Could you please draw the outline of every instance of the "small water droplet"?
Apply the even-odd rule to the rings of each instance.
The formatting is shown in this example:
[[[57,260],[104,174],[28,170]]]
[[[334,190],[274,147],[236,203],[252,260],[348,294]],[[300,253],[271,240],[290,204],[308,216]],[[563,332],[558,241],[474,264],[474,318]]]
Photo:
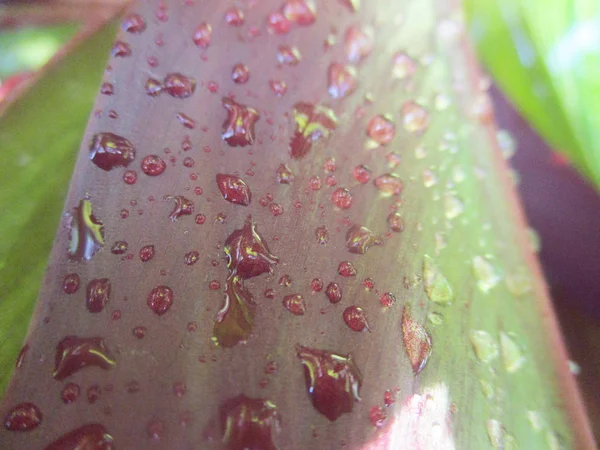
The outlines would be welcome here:
[[[515,340],[514,337],[504,332],[500,332],[500,348],[501,348],[503,364],[507,372],[513,373],[520,369],[525,362],[525,358],[523,355],[522,350]]]
[[[377,189],[385,196],[398,196],[402,191],[403,187],[403,183],[397,175],[389,173],[386,173],[379,176],[374,179],[374,184]]]
[[[346,233],[346,247],[350,253],[361,254],[365,254],[370,247],[383,245],[383,239],[378,235],[369,230],[368,228],[357,225],[353,225]]]
[[[145,337],[147,331],[146,327],[140,326],[136,326],[133,330],[133,334],[136,338],[141,339]]]
[[[18,355],[16,359],[15,366],[16,369],[20,369],[23,365],[25,361],[26,356],[29,350],[29,344],[26,343],[20,350]]]
[[[369,122],[367,126],[367,135],[379,145],[386,145],[390,143],[395,136],[395,126],[392,120],[382,115],[375,115]]]
[[[169,73],[164,78],[161,91],[165,92],[175,98],[184,99],[190,97],[194,93],[196,86],[196,81],[195,79],[184,75],[180,73]]]
[[[87,390],[86,395],[88,402],[88,403],[92,404],[97,402],[98,401],[100,397],[101,391],[100,387],[97,385],[91,385]]]
[[[176,196],[168,195],[163,198],[166,200],[175,200],[175,206],[171,213],[170,212],[169,218],[172,222],[176,222],[181,216],[187,215],[191,215],[194,210],[194,202],[182,196]]]
[[[240,178],[234,175],[220,174],[216,174],[216,181],[219,189],[224,199],[232,203],[246,206],[250,204],[251,198],[251,191],[247,184]]]
[[[311,288],[313,291],[314,292],[321,292],[324,286],[323,280],[319,278],[313,278],[315,279],[311,280]]]
[[[298,294],[294,294],[292,295],[288,295],[284,297],[283,302],[283,306],[294,315],[301,316],[305,314],[306,310],[306,305],[304,300],[302,296]]]
[[[460,199],[453,194],[449,193],[445,193],[443,199],[445,215],[448,220],[451,220],[459,216],[464,210],[464,206]]]
[[[70,404],[74,402],[79,398],[81,389],[79,385],[75,383],[67,383],[63,388],[61,392],[61,398],[64,404]]]
[[[277,181],[281,184],[290,184],[294,179],[294,175],[291,169],[285,164],[281,164],[277,170]]]
[[[72,294],[78,291],[80,284],[80,278],[78,274],[74,273],[70,273],[65,276],[63,282],[63,289],[66,294]]]
[[[371,178],[371,170],[367,167],[363,165],[359,165],[354,168],[353,173],[354,178],[361,184],[365,184],[369,182]]]
[[[354,67],[336,63],[331,63],[328,68],[328,91],[331,96],[336,99],[344,98],[352,94],[357,89],[357,73]]]
[[[424,107],[413,101],[408,101],[401,107],[401,114],[403,118],[403,125],[406,131],[413,133],[422,133],[428,128],[430,119],[428,111]]]
[[[354,266],[351,262],[347,261],[343,261],[339,263],[338,268],[338,274],[344,277],[353,277],[357,274],[356,270]]]
[[[111,52],[113,57],[129,57],[131,54],[131,49],[130,45],[125,42],[117,40],[114,44]]]
[[[318,244],[322,245],[326,245],[329,241],[329,233],[326,227],[324,226],[320,226],[315,229],[315,233],[316,239]]]
[[[277,59],[280,64],[292,66],[296,65],[302,60],[302,56],[299,49],[295,46],[281,45],[278,48]]]
[[[287,85],[285,81],[281,80],[269,80],[269,85],[272,91],[276,96],[281,97],[287,92]]]
[[[480,362],[488,363],[493,360],[498,356],[498,348],[495,341],[489,333],[483,330],[470,330],[469,337],[477,358]]]
[[[212,39],[212,26],[206,23],[202,23],[195,29],[193,37],[193,41],[197,47],[205,49],[209,47]]]
[[[142,247],[139,252],[139,257],[142,262],[146,262],[150,260],[154,257],[155,253],[155,249],[154,245],[148,245],[143,247]]]
[[[382,293],[379,299],[381,306],[385,307],[389,307],[393,306],[396,302],[396,299],[394,295],[388,292]]]
[[[222,100],[222,105],[227,111],[228,116],[223,125],[222,139],[226,141],[229,145],[234,147],[239,146],[244,146],[253,144],[255,139],[255,133],[254,129],[256,121],[260,119],[260,115],[256,109],[250,107],[236,102],[229,98],[225,97]]]
[[[95,423],[90,423],[73,430],[63,435],[55,441],[48,445],[44,450],[114,450],[115,446],[113,437],[103,425]]]
[[[173,291],[167,286],[161,285],[156,287],[151,290],[147,297],[147,304],[150,309],[156,314],[160,316],[166,313],[171,307],[173,303]]]
[[[126,184],[131,185],[135,184],[137,181],[137,172],[134,170],[128,170],[124,172],[123,179]]]
[[[90,142],[89,151],[89,158],[96,166],[106,171],[110,171],[116,167],[127,166],[135,159],[136,152],[134,146],[125,138],[116,134],[107,132],[95,134]]]
[[[232,70],[232,80],[237,84],[244,84],[249,80],[250,74],[248,67],[241,63],[237,63],[239,64],[235,64]]]
[[[311,398],[313,405],[317,410],[331,421],[335,421],[342,413],[351,413],[355,401],[360,401],[359,392],[362,382],[362,378],[359,370],[350,355],[346,356],[323,350],[299,346],[297,354],[303,364],[307,391]]]
[[[369,327],[364,310],[360,307],[353,305],[346,308],[343,313],[343,317],[344,321],[349,328],[357,332],[361,332],[369,330]]]
[[[102,311],[109,299],[111,290],[111,285],[109,279],[105,278],[100,279],[95,279],[89,282],[87,286],[87,292],[86,303],[88,311],[92,313],[98,313]]]
[[[192,118],[189,116],[181,112],[176,114],[176,117],[179,122],[186,128],[190,129],[194,129],[196,126],[196,121]]]
[[[333,130],[337,127],[337,118],[335,114],[331,109],[321,105],[315,105],[301,102],[294,105],[293,115],[296,128],[293,136],[290,142],[290,150],[293,158],[298,159],[304,157],[318,141],[323,140],[328,138]]]
[[[432,351],[432,341],[430,335],[424,327],[413,319],[408,309],[404,306],[402,316],[402,326],[403,338],[405,349],[410,361],[414,374],[420,373],[425,366]]]
[[[335,304],[340,302],[342,298],[342,294],[343,294],[341,286],[337,283],[333,282],[330,282],[327,287],[325,293],[330,302],[330,303]]]
[[[146,22],[144,18],[138,14],[133,13],[127,16],[124,21],[122,27],[123,31],[128,32],[134,34],[139,34],[146,30]]]
[[[353,201],[353,197],[349,190],[345,188],[338,188],[333,191],[331,196],[331,200],[333,204],[337,207],[341,209],[347,209],[351,207]]]
[[[414,73],[416,69],[417,65],[414,59],[413,59],[403,51],[396,53],[393,57],[393,62],[392,75],[394,78],[402,80],[411,77]]]
[[[401,216],[398,212],[393,212],[388,215],[387,220],[388,227],[394,232],[402,232],[404,229],[404,224],[403,220]]]
[[[425,291],[428,297],[432,302],[440,304],[450,304],[452,301],[454,296],[452,288],[450,284],[446,278],[430,256],[425,255],[423,261],[423,282]]]
[[[473,271],[476,278],[478,287],[482,292],[487,293],[498,284],[501,278],[492,265],[488,260],[480,256],[476,256],[473,260]]]
[[[525,269],[521,269],[512,273],[507,274],[505,278],[505,283],[509,292],[513,295],[517,297],[524,295],[532,290],[532,282],[530,276],[526,273]]]
[[[157,176],[163,173],[166,168],[166,164],[160,156],[156,155],[148,155],[142,160],[141,164],[141,168],[144,174],[151,176]]]
[[[281,12],[278,11],[270,13],[267,17],[267,24],[269,33],[274,34],[286,34],[290,31],[291,27],[291,23]]]
[[[287,20],[301,26],[307,26],[313,24],[315,21],[317,12],[315,2],[312,0],[287,0],[282,7],[282,14]]]
[[[88,199],[82,199],[77,207],[73,208],[73,212],[70,219],[69,228],[69,237],[70,243],[68,251],[69,258],[73,261],[81,261],[91,259],[104,245],[104,225],[93,215],[92,204]]]
[[[235,27],[239,27],[243,25],[245,21],[244,13],[240,9],[235,7],[230,7],[232,8],[227,9],[224,16],[224,19],[227,24]]]
[[[74,336],[67,336],[59,342],[56,349],[55,368],[53,376],[56,380],[61,381],[87,366],[94,366],[107,370],[113,367],[117,363],[108,349],[103,338],[99,337],[94,337],[86,338]]]
[[[353,63],[357,63],[370,55],[373,49],[373,37],[370,29],[362,29],[357,26],[350,26],[345,34],[344,41],[344,47],[348,60]]]
[[[29,402],[25,402],[17,405],[10,410],[5,417],[4,422],[5,429],[9,431],[14,431],[25,432],[33,430],[41,424],[43,416],[37,405]]]

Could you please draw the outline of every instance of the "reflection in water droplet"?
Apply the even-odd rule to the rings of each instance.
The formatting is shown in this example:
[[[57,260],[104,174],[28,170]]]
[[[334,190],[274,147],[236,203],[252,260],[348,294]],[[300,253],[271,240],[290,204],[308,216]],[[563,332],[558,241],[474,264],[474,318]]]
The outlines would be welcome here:
[[[291,156],[296,159],[304,157],[318,141],[328,138],[333,130],[337,127],[337,118],[333,110],[324,106],[305,103],[296,103],[294,106],[293,115],[296,128],[290,143]]]
[[[75,336],[67,336],[59,342],[56,349],[55,368],[53,376],[56,380],[61,381],[87,366],[93,366],[108,370],[117,363],[108,349],[103,338],[97,337],[84,338]]]
[[[367,126],[367,135],[379,145],[387,145],[393,140],[396,132],[394,122],[387,117],[382,115],[375,115],[369,122]]]
[[[476,278],[478,287],[482,292],[487,293],[498,284],[501,278],[496,272],[492,264],[486,259],[480,256],[476,256],[473,260],[473,271]]]
[[[430,300],[435,303],[442,304],[450,304],[453,299],[453,291],[451,286],[448,281],[434,262],[432,258],[425,254],[423,261],[423,280],[425,292]]]
[[[421,325],[414,321],[408,309],[404,306],[402,316],[402,326],[403,338],[405,349],[410,361],[415,375],[417,375],[425,366],[432,351],[432,341],[430,336],[426,329]]]
[[[377,189],[385,196],[400,195],[401,191],[402,193],[403,186],[402,182],[398,176],[390,173],[386,173],[379,176],[374,179],[374,184]]]
[[[166,200],[175,200],[175,206],[169,216],[172,222],[176,222],[181,216],[187,215],[191,215],[194,211],[194,202],[183,196],[176,196],[168,195],[163,198]]]
[[[361,332],[370,330],[369,327],[364,310],[360,307],[353,305],[346,308],[343,313],[343,317],[344,321],[349,328],[357,332]]]
[[[500,344],[502,355],[503,364],[507,372],[513,373],[520,369],[525,362],[525,358],[523,355],[521,347],[515,341],[514,337],[504,332],[500,332]]]
[[[307,26],[315,23],[317,10],[314,0],[287,0],[282,7],[282,14],[287,20],[301,26]]]
[[[346,356],[323,350],[299,346],[296,352],[304,367],[306,386],[314,407],[331,421],[335,421],[342,413],[351,413],[355,401],[360,401],[359,391],[363,381],[359,370],[350,355]]]
[[[66,294],[72,294],[78,291],[80,284],[80,277],[75,273],[70,273],[65,276],[63,282],[63,289]]]
[[[90,423],[73,430],[65,434],[52,443],[47,446],[44,450],[113,450],[116,448],[113,437],[103,425],[95,423]]]
[[[253,144],[255,139],[255,133],[254,129],[256,121],[260,119],[260,115],[256,109],[250,107],[236,102],[229,98],[225,97],[222,100],[222,105],[227,111],[228,115],[223,125],[222,139],[226,141],[229,145],[234,147],[239,146],[244,146]]]
[[[136,152],[134,147],[128,140],[121,136],[107,132],[95,134],[90,142],[89,151],[89,158],[96,166],[106,171],[109,171],[116,167],[127,166],[135,159]]]
[[[346,233],[346,247],[350,253],[361,254],[365,254],[371,246],[379,246],[383,245],[383,239],[378,235],[369,230],[368,228],[357,225],[353,225]]]
[[[104,226],[93,214],[91,201],[85,199],[80,201],[79,206],[75,207],[71,216],[69,235],[70,243],[68,252],[69,258],[73,261],[81,261],[91,259],[104,245]]]
[[[481,330],[470,330],[469,337],[477,358],[480,362],[488,363],[493,360],[498,356],[498,348],[493,338],[488,332]]]
[[[4,426],[6,430],[24,432],[33,430],[41,424],[43,416],[38,406],[32,403],[27,402],[16,405],[6,415],[4,419]]]

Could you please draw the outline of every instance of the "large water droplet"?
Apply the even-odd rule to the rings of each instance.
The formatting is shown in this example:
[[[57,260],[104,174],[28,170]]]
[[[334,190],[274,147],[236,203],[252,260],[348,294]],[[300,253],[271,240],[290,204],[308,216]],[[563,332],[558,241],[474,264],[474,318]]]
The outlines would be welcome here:
[[[357,26],[350,26],[345,34],[344,41],[344,48],[349,61],[356,64],[371,54],[373,47],[373,37],[371,31],[366,29],[362,29]]]
[[[386,145],[390,143],[395,136],[395,126],[392,120],[382,115],[375,115],[369,122],[367,126],[367,135],[379,145]]]
[[[181,216],[187,215],[191,215],[194,211],[194,202],[191,200],[183,196],[176,196],[168,195],[163,198],[166,200],[175,200],[175,206],[169,216],[172,222],[176,222]]]
[[[403,186],[402,182],[398,176],[394,174],[386,173],[379,176],[374,179],[374,184],[377,189],[385,196],[400,195],[401,191],[402,193]]]
[[[208,48],[211,42],[212,38],[212,26],[206,23],[202,23],[195,29],[193,37],[193,41],[195,44],[197,46],[204,49]]]
[[[350,253],[361,254],[365,254],[371,246],[379,246],[383,245],[383,240],[381,236],[374,233],[370,230],[368,228],[357,225],[353,225],[346,233],[346,247]]]
[[[469,337],[477,358],[480,362],[488,363],[493,360],[498,356],[498,348],[495,341],[489,333],[483,330],[470,330]]]
[[[136,152],[134,147],[128,140],[121,136],[107,132],[94,134],[89,146],[90,156],[90,160],[97,166],[105,171],[109,171],[116,167],[127,166],[135,159]]]
[[[315,2],[312,0],[287,0],[282,7],[282,14],[287,20],[298,25],[305,26],[312,25],[315,21],[317,12]]]
[[[347,209],[351,207],[353,201],[353,197],[349,190],[345,188],[338,188],[333,191],[331,196],[331,200],[334,205],[341,209]]]
[[[250,204],[251,198],[251,191],[248,185],[240,178],[234,175],[222,174],[217,174],[216,179],[217,185],[224,199],[232,203],[247,206]]]
[[[254,129],[256,121],[260,119],[260,115],[256,109],[250,107],[236,102],[229,98],[225,97],[222,100],[222,105],[227,111],[228,116],[223,125],[222,139],[226,141],[231,146],[244,146],[253,144],[255,139],[255,133]]]
[[[295,123],[295,131],[290,143],[290,148],[292,157],[297,159],[303,157],[311,150],[312,146],[320,140],[328,138],[333,130],[337,127],[337,118],[333,110],[324,106],[305,103],[296,103],[294,106],[293,115]]]
[[[325,293],[331,304],[339,303],[341,301],[342,297],[342,289],[341,287],[338,283],[332,282],[330,283],[329,283],[326,289]]]
[[[430,300],[435,303],[442,304],[450,304],[453,299],[453,291],[451,286],[448,281],[434,262],[432,258],[425,254],[423,261],[423,279],[425,292]]]
[[[156,155],[149,155],[144,157],[141,163],[141,168],[144,173],[149,176],[157,176],[163,173],[166,168],[166,164],[160,156]]]
[[[117,363],[108,349],[103,338],[99,337],[94,337],[86,338],[74,336],[67,336],[59,342],[56,349],[55,368],[53,376],[56,380],[61,381],[87,366],[93,366],[108,370]]]
[[[87,292],[86,303],[88,311],[92,313],[98,313],[103,310],[110,297],[111,287],[110,281],[106,277],[101,279],[95,279],[90,281],[87,286]]]
[[[69,235],[70,243],[68,253],[70,259],[74,261],[90,260],[104,245],[104,225],[93,215],[92,204],[87,198],[80,201],[79,206],[75,207],[71,216]]]
[[[173,291],[167,286],[161,285],[156,287],[151,290],[147,297],[147,304],[150,309],[156,314],[160,316],[166,313],[171,307],[173,303]]]
[[[301,316],[305,314],[306,310],[306,305],[304,300],[302,296],[298,294],[291,294],[293,295],[288,295],[283,298],[283,306],[294,315]]]
[[[425,366],[432,351],[432,341],[430,335],[424,327],[413,319],[408,309],[405,307],[402,314],[402,326],[403,338],[405,349],[411,363],[412,368],[415,375],[419,373]]]
[[[477,280],[477,284],[480,290],[486,293],[488,292],[498,284],[501,278],[492,265],[488,260],[480,256],[476,256],[473,260],[473,271]]]
[[[115,450],[115,446],[113,437],[103,425],[95,423],[90,423],[73,430],[65,434],[52,443],[47,446],[44,450]]]
[[[146,21],[141,15],[133,13],[127,16],[124,21],[122,25],[123,31],[128,32],[134,34],[139,34],[146,30]]]
[[[22,432],[34,430],[36,428],[41,424],[43,416],[37,405],[29,402],[25,402],[17,405],[8,412],[4,419],[4,427],[10,431],[17,431]]]
[[[357,84],[357,76],[356,69],[351,66],[347,66],[337,63],[332,63],[328,68],[328,93],[334,98],[339,99],[344,98],[352,94],[356,90]]]
[[[350,355],[346,356],[323,350],[299,346],[296,352],[304,367],[306,386],[314,406],[317,410],[331,421],[335,421],[342,413],[351,413],[355,401],[360,401],[359,392],[362,382],[362,378],[359,370]]]
[[[515,340],[514,337],[504,332],[500,332],[500,344],[502,355],[503,364],[507,372],[513,373],[520,369],[525,362],[525,358],[523,355],[522,350]]]
[[[416,62],[409,56],[404,52],[399,52],[394,55],[393,60],[392,76],[397,79],[405,79],[412,76],[416,69]]]
[[[162,91],[175,98],[183,99],[190,97],[194,93],[196,86],[196,81],[195,79],[184,75],[180,73],[168,73],[165,77],[162,84]]]

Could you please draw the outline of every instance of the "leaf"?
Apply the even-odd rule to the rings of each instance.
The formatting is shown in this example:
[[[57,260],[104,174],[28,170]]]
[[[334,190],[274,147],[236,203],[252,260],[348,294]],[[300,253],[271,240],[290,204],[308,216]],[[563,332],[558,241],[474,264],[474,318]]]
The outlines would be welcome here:
[[[0,180],[0,208],[3,212],[0,224],[0,277],[2,286],[0,293],[0,392],[3,392],[21,347],[33,309],[59,218],[81,138],[96,95],[105,61],[111,45],[114,26],[107,26],[84,41],[63,59],[43,69],[39,80],[4,112],[0,120],[0,146],[2,157],[2,176]]]
[[[0,439],[6,447],[57,448],[83,438],[108,440],[118,448],[339,448],[485,448],[489,439],[486,424],[492,418],[503,432],[502,443],[516,439],[522,448],[542,448],[549,434],[584,449],[591,442],[562,344],[532,257],[505,166],[499,165],[493,131],[487,122],[466,112],[480,97],[476,70],[447,0],[326,2],[266,0],[237,6],[218,0],[170,3],[156,0],[140,3],[124,20],[104,81],[112,84],[113,95],[99,95],[85,133],[48,269],[27,340],[29,350],[0,404],[0,418],[31,412],[30,433],[0,429]],[[504,331],[525,358],[520,368],[509,375],[501,357],[481,364],[469,342],[470,330],[485,330],[496,342]],[[500,278],[486,291],[477,287],[482,274],[472,268],[483,257],[494,275],[522,268],[535,288],[515,299]],[[428,301],[422,273],[425,254],[431,255],[444,279],[444,300],[452,289],[452,307]],[[542,433],[532,429],[522,414],[534,405],[547,424]],[[353,326],[347,307],[369,318],[369,326]],[[448,192],[463,205],[449,214],[444,197]],[[368,250],[354,251],[362,241],[374,241]]]
[[[469,27],[482,60],[503,90],[540,134],[557,150],[565,154],[580,171],[600,187],[600,132],[597,125],[600,120],[600,67],[600,3],[594,0],[555,0],[549,8],[548,1],[492,0],[488,1],[466,0],[465,7],[469,22]]]

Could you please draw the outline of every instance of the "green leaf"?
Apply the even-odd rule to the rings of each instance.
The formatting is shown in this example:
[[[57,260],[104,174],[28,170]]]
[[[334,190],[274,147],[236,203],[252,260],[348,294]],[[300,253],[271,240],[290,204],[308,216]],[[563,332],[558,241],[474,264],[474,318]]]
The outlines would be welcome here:
[[[474,38],[481,58],[501,87],[535,128],[541,133],[556,150],[564,153],[583,174],[600,186],[600,101],[600,3],[594,0],[555,0],[549,8],[548,1],[536,0],[525,2],[519,0],[465,0],[465,6],[471,34]]]
[[[0,74],[0,79],[17,72],[35,70],[40,68],[73,36],[77,29],[76,24],[64,24],[62,25],[34,28],[19,28],[0,32]]]
[[[27,329],[43,275],[81,139],[95,98],[115,30],[115,26],[108,26],[86,40],[61,61],[45,70],[36,84],[6,110],[0,121],[0,148],[2,172],[0,179],[0,208],[2,215],[0,222],[0,332],[0,393],[4,391]]]

